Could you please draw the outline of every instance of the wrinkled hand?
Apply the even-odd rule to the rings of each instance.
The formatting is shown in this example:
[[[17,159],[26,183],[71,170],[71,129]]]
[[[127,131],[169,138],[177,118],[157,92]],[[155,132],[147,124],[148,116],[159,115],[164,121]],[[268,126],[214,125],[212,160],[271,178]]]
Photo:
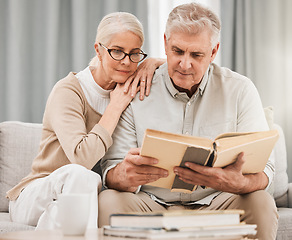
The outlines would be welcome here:
[[[164,169],[159,168],[151,165],[158,163],[158,160],[153,158],[148,157],[144,157],[140,155],[140,148],[132,148],[128,153],[122,162],[108,172],[107,177],[106,183],[108,187],[121,191],[135,192],[137,190],[138,186],[146,184],[157,180],[162,177],[168,177],[168,171]]]
[[[148,96],[150,92],[151,85],[153,76],[156,69],[166,61],[165,59],[151,58],[149,58],[145,60],[138,66],[137,70],[134,75],[133,75],[128,79],[131,79],[131,82],[126,82],[124,87],[124,91],[126,92],[130,91],[133,98],[135,96],[138,91],[137,89],[139,85],[140,87],[140,97],[139,95],[140,101],[144,99],[145,95]]]
[[[129,79],[123,84],[117,84],[115,88],[110,94],[110,105],[118,109],[121,114],[129,104],[132,101],[133,97],[130,92],[126,92],[125,93],[124,88],[126,84],[131,84],[131,79]],[[139,87],[135,90],[139,91]]]
[[[246,187],[248,183],[248,179],[246,177],[242,172],[242,167],[244,163],[244,155],[245,154],[241,153],[233,164],[231,164],[224,168],[220,168],[203,166],[196,164],[188,162],[185,164],[187,168],[175,167],[174,170],[175,174],[182,180],[187,183],[209,187],[210,187],[219,191],[228,192],[236,194],[241,194],[246,192]]]

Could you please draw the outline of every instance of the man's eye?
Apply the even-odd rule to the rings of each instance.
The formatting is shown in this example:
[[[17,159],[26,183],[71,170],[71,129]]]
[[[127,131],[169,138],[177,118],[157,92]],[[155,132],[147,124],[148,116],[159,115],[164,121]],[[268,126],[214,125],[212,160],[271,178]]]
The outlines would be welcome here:
[[[194,58],[198,58],[203,56],[203,54],[199,53],[191,53],[191,57]]]
[[[175,49],[173,50],[176,55],[183,55],[184,53],[184,51],[177,49]]]

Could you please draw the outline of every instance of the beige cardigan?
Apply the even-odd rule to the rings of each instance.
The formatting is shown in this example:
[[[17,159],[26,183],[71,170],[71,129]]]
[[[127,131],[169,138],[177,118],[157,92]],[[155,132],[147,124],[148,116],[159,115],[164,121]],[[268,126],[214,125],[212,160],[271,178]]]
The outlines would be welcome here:
[[[73,73],[69,73],[67,77],[57,82],[49,96],[44,114],[43,121],[42,137],[38,154],[33,161],[31,173],[20,181],[21,182],[7,192],[7,197],[11,200],[15,200],[23,189],[33,180],[38,178],[47,176],[55,170],[67,164],[74,163],[84,166],[90,170],[104,155],[112,143],[112,139],[108,132],[98,124],[102,114],[97,113],[88,103],[80,85]]]

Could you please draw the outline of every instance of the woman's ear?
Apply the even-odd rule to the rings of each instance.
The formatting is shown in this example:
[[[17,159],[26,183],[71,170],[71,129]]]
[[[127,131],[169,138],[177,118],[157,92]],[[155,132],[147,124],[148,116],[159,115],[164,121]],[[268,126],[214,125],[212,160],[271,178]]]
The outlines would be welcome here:
[[[99,60],[100,62],[102,58],[100,53],[99,46],[96,42],[94,45],[94,46],[96,54]]]

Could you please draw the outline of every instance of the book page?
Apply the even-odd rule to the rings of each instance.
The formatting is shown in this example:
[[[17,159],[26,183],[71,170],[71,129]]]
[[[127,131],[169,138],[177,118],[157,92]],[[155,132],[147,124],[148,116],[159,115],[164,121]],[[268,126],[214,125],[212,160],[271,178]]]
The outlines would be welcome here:
[[[216,141],[216,147],[217,157],[213,167],[223,167],[232,163],[237,159],[238,155],[242,152],[244,152],[245,163],[243,167],[243,173],[255,173],[263,171],[270,155],[278,138],[278,133],[276,130],[261,132],[236,137],[220,139]]]
[[[189,135],[177,134],[160,131],[151,129],[146,129],[145,133],[145,137],[146,136],[163,140],[163,139],[167,141],[171,141],[188,145],[193,146],[204,148],[210,148],[210,146],[212,146],[213,141],[210,139],[202,137],[198,137]]]
[[[237,136],[249,135],[257,132],[229,132],[227,133],[223,133],[219,135],[215,138],[215,140],[224,138],[239,137]]]
[[[222,151],[235,147],[249,143],[255,142],[258,141],[264,141],[265,139],[272,138],[278,136],[278,134],[277,130],[272,130],[268,131],[244,133],[237,133],[239,134],[233,133],[226,133],[218,136],[219,137],[220,136],[220,138],[216,138],[215,142],[217,149],[217,150]]]

